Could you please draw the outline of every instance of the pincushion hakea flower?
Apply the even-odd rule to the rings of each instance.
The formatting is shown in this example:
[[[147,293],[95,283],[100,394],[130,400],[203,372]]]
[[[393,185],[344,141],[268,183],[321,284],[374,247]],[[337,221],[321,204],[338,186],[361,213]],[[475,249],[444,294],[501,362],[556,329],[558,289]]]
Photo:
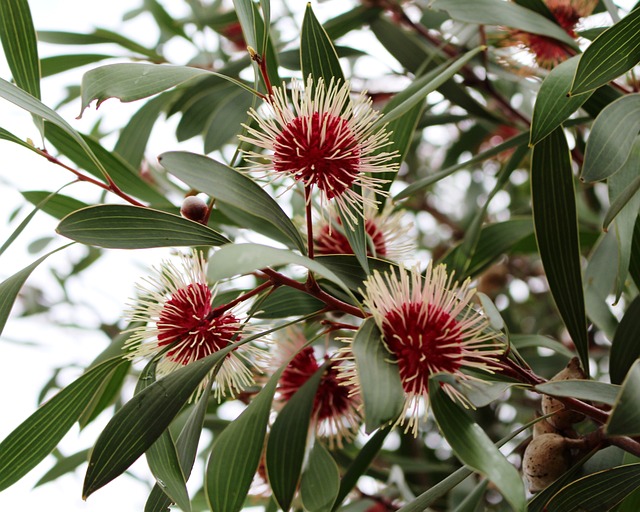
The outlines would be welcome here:
[[[163,376],[181,367],[210,355],[232,343],[241,339],[242,325],[234,313],[228,310],[217,310],[211,305],[216,293],[216,287],[209,287],[206,280],[205,261],[200,255],[192,257],[182,254],[182,264],[180,269],[174,263],[166,261],[143,284],[137,286],[140,296],[127,314],[130,321],[142,324],[130,330],[131,335],[125,345],[130,351],[126,357],[133,359],[152,357],[167,349],[157,367],[157,376]],[[262,351],[249,345],[244,345],[232,352],[226,357],[215,378],[214,393],[219,402],[228,390],[231,396],[254,383],[252,370],[258,367],[263,358]],[[201,393],[206,384],[204,380],[196,394]]]
[[[378,212],[371,208],[366,208],[364,225],[367,236],[368,247],[367,256],[382,258],[394,261],[399,261],[413,253],[415,245],[410,238],[411,225],[402,221],[406,212],[400,211],[394,211],[393,206],[388,202],[382,211]],[[327,218],[323,217],[314,228],[314,242],[315,254],[325,255],[334,254],[350,254],[354,253],[344,232],[341,220],[337,212],[331,210]]]
[[[552,38],[518,30],[511,30],[507,38],[501,42],[503,46],[518,46],[527,50],[533,57],[537,65],[546,69],[551,69],[571,56],[564,44]],[[575,30],[577,25],[581,18],[588,16],[592,13],[599,0],[545,0],[546,5],[558,24],[573,38],[577,37]]]
[[[496,369],[492,364],[504,350],[503,345],[495,340],[500,333],[488,331],[489,320],[469,306],[475,294],[468,280],[459,286],[447,273],[445,265],[429,266],[424,277],[415,268],[409,273],[402,268],[397,276],[394,272],[382,274],[376,271],[365,282],[365,302],[382,334],[383,343],[398,366],[400,377],[405,394],[404,410],[397,422],[402,426],[408,417],[407,429],[417,435],[420,401],[428,399],[428,384],[430,375],[440,372],[450,373],[461,381],[474,378],[462,372],[466,369],[490,371]],[[464,395],[451,384],[442,383],[443,389],[452,397],[468,407],[468,402]]]
[[[349,372],[344,369],[351,362],[333,360],[328,355],[324,359],[329,362],[324,371],[315,396],[312,415],[312,421],[319,436],[328,438],[330,449],[343,446],[344,441],[349,441],[354,437],[361,422],[358,410],[361,402],[356,389],[344,377]],[[296,354],[281,375],[277,390],[279,402],[287,402],[325,362],[316,358],[313,346],[303,347],[307,341],[302,332],[295,328],[285,329],[286,338],[278,342],[273,361],[274,366],[283,364]]]
[[[350,223],[357,223],[357,218],[347,206],[364,203],[375,207],[375,201],[365,192],[377,189],[385,180],[371,176],[377,173],[396,172],[398,167],[394,160],[396,153],[382,151],[389,143],[389,134],[383,129],[373,130],[373,124],[379,117],[378,112],[372,109],[371,101],[364,93],[352,100],[350,96],[350,84],[346,82],[332,80],[328,85],[320,78],[315,84],[310,76],[303,91],[298,81],[293,80],[290,93],[284,86],[274,88],[266,103],[267,111],[264,116],[252,109],[249,114],[257,122],[257,128],[246,126],[247,134],[239,138],[269,152],[265,154],[249,151],[245,152],[246,159],[255,164],[254,169],[274,178],[287,174],[308,187],[315,186],[321,191],[321,212],[328,200],[333,200],[341,211],[346,212]],[[353,189],[353,185],[361,187],[362,195]]]

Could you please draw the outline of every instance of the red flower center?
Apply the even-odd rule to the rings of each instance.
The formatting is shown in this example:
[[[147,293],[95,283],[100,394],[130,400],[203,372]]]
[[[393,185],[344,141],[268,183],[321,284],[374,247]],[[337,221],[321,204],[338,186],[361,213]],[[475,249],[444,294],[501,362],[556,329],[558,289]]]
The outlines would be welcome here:
[[[428,388],[428,380],[430,375],[439,371],[453,373],[460,368],[461,338],[457,322],[447,313],[430,305],[426,307],[421,303],[404,303],[401,307],[386,314],[383,325],[383,332],[385,343],[398,362],[400,375],[404,390],[409,393],[424,394]]]
[[[274,167],[276,171],[290,173],[298,180],[306,184],[316,184],[326,195],[330,199],[341,194],[352,185],[359,171],[360,161],[360,152],[357,141],[350,129],[346,120],[328,113],[316,113],[311,116],[298,117],[292,120],[276,138],[274,146]]]
[[[321,421],[328,418],[339,416],[349,408],[350,399],[349,394],[351,387],[342,385],[338,380],[338,371],[335,364],[331,363],[324,373],[319,384],[314,401],[313,414]],[[284,401],[288,401],[319,368],[314,352],[312,347],[306,347],[295,356],[280,378],[279,391]]]
[[[330,225],[323,225],[315,238],[315,246],[317,254],[355,254],[343,232],[337,229],[330,229]],[[367,219],[365,222],[365,230],[370,239],[370,242],[375,249],[375,256],[382,257],[387,256],[387,248],[384,234],[373,220]],[[368,247],[367,256],[374,256],[373,252]],[[342,225],[341,219],[337,219],[337,224]]]
[[[210,289],[202,283],[188,285],[176,291],[166,303],[159,316],[157,327],[159,331],[158,338],[158,346],[176,345],[167,354],[168,358],[183,365],[207,356],[227,346],[232,340],[236,341],[240,339],[237,335],[237,318],[229,312],[210,318],[212,297]]]

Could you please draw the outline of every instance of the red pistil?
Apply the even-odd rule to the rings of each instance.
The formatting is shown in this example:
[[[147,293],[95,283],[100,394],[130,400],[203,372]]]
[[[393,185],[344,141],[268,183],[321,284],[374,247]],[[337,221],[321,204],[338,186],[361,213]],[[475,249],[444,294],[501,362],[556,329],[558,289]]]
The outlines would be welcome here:
[[[440,371],[454,374],[461,366],[459,356],[462,351],[462,341],[457,322],[447,313],[430,305],[426,309],[422,303],[405,303],[398,309],[388,312],[384,320],[383,328],[384,340],[391,353],[395,355],[404,389],[409,393],[423,394],[427,389],[429,376]]]
[[[339,229],[332,229],[328,224],[322,226],[315,240],[315,249],[318,254],[353,254],[354,252],[349,243],[345,235]],[[387,248],[384,234],[372,219],[365,220],[365,230],[375,250],[375,256],[381,257],[387,256]],[[371,250],[368,247],[367,256],[374,256]],[[341,219],[337,219],[337,224],[342,225]]]
[[[158,332],[158,346],[165,346],[176,343],[174,347],[167,354],[167,358],[184,365],[207,356],[225,347],[233,340],[238,340],[237,331],[238,319],[230,313],[215,316],[211,319],[211,291],[205,284],[197,283],[188,285],[175,292],[167,302],[161,312],[157,324]]]
[[[360,152],[358,144],[345,119],[328,113],[316,113],[311,116],[298,117],[289,122],[283,131],[276,139],[274,147],[274,167],[276,171],[294,174],[294,178],[308,185],[315,184],[324,192],[329,199],[340,195],[353,184],[359,171],[360,161]]]

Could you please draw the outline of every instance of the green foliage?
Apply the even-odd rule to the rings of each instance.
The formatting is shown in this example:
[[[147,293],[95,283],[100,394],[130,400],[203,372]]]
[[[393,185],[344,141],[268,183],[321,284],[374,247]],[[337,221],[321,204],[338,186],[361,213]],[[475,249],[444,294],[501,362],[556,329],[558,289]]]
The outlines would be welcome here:
[[[9,163],[2,183],[18,192],[0,254],[7,270],[0,287],[0,332],[17,317],[45,329],[69,325],[95,331],[108,341],[81,376],[64,387],[57,368],[40,395],[58,391],[0,443],[0,490],[10,487],[51,454],[55,457],[38,486],[80,469],[85,471],[84,498],[123,475],[144,453],[151,485],[144,511],[239,511],[256,505],[268,511],[479,510],[635,510],[639,490],[640,380],[640,96],[638,82],[640,7],[627,11],[608,0],[594,10],[610,14],[591,18],[590,2],[567,1],[564,12],[547,0],[460,0],[302,3],[244,0],[179,3],[185,14],[175,18],[167,0],[144,0],[133,6],[117,32],[105,27],[77,33],[72,16],[62,31],[37,31],[28,0],[0,2],[0,38],[9,74],[0,78],[0,104],[26,112],[36,124],[26,131],[4,115],[0,142],[24,153],[26,165]],[[99,305],[102,289],[82,289],[84,273],[110,286],[112,249],[126,249],[125,258],[159,249],[168,257],[120,317],[110,318]],[[555,444],[540,465],[556,478],[528,501],[520,472],[528,456],[525,431],[536,423]],[[57,446],[76,421],[81,429],[103,416],[108,421],[90,449],[58,450]],[[537,418],[540,398],[586,417],[558,427],[567,410]],[[70,85],[58,107],[47,105],[53,76]],[[417,285],[419,274],[441,262],[447,268],[444,280]],[[337,108],[331,95],[318,105],[315,92],[331,83],[349,101]],[[156,43],[142,42],[128,29],[132,20],[147,23]],[[67,179],[53,185],[31,163],[35,160]],[[91,126],[84,134],[68,116],[68,102]],[[563,367],[577,355],[587,376],[567,374]],[[13,265],[8,258],[25,246],[33,263]],[[57,221],[48,235],[34,235],[34,224]],[[119,98],[126,116],[112,119],[116,105],[108,98]],[[65,266],[49,256],[59,251],[69,256]],[[206,464],[204,476],[192,471],[199,458]],[[29,362],[15,361],[16,370],[27,373]]]

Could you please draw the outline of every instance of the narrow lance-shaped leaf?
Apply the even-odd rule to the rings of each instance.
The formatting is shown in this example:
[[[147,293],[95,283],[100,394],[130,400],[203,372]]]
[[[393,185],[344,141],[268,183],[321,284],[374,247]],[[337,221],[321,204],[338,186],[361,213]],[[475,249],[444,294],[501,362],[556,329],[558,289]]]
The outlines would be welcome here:
[[[10,83],[0,78],[0,96],[10,102],[22,108],[55,124],[68,133],[80,146],[86,153],[104,176],[108,178],[108,173],[102,164],[81,136],[67,121],[54,111],[45,105],[33,96]]]
[[[571,89],[570,94],[575,95],[594,89],[613,80],[631,69],[640,62],[640,8],[636,7],[625,17],[597,37],[581,57]]]
[[[630,464],[612,468],[586,476],[571,483],[554,495],[546,505],[544,510],[550,512],[564,512],[568,510],[578,510],[586,512],[598,512],[606,510],[611,510],[628,495],[640,487],[640,464]]]
[[[553,68],[542,83],[535,102],[530,132],[530,145],[534,145],[556,129],[592,95],[588,93],[569,97],[567,95],[580,58],[580,56],[576,55]]]
[[[335,48],[326,32],[315,16],[309,2],[306,9],[302,27],[300,45],[301,67],[305,81],[308,76],[312,76],[315,81],[322,78],[327,86],[332,80],[335,82],[344,82],[344,77]]]
[[[38,408],[32,415],[0,443],[0,491],[6,489],[25,475],[47,456],[53,450],[79,417],[110,373],[125,361],[119,356],[106,361],[88,371]]]
[[[511,2],[506,3],[501,0],[474,0],[473,4],[465,0],[435,0],[432,4],[432,8],[448,12],[451,17],[456,20],[484,25],[494,25],[505,26],[523,31],[546,36],[556,39],[573,48],[577,48],[576,42],[557,24],[538,13]]]
[[[339,478],[339,471],[336,463],[327,450],[317,438],[310,454],[308,465],[303,474],[300,485],[300,493],[303,504],[306,510],[310,512],[329,512],[333,504],[339,490],[340,479]]]
[[[62,219],[57,228],[59,234],[85,244],[108,248],[133,249],[160,247],[189,246],[215,246],[229,243],[228,239],[208,227],[180,216],[156,210],[128,205],[98,205],[79,210]]]
[[[297,488],[300,478],[308,434],[316,393],[326,367],[322,365],[300,388],[291,398],[279,413],[270,431],[267,447],[266,458],[266,463],[268,478],[274,496],[283,510],[288,510]]]
[[[521,478],[516,470],[499,451],[487,435],[460,407],[453,403],[440,386],[438,380],[432,379],[429,386],[429,393],[430,403],[436,420],[445,438],[452,448],[458,458],[469,467],[487,476],[497,487],[514,510],[524,512],[526,508],[524,486]]]
[[[208,502],[212,510],[231,512],[241,511],[264,449],[264,442],[272,403],[278,381],[284,367],[271,376],[269,381],[241,414],[216,438],[207,464],[205,489]]]
[[[161,155],[158,160],[169,172],[192,187],[210,195],[218,201],[226,203],[247,213],[252,225],[246,226],[261,232],[265,223],[269,224],[281,234],[281,241],[292,247],[297,247],[301,252],[305,252],[305,244],[300,234],[290,219],[273,199],[261,187],[248,177],[221,163],[204,156],[186,152],[168,152]]]
[[[83,497],[86,498],[121,474],[150,447],[166,429],[203,380],[227,354],[242,344],[247,342],[252,338],[247,338],[226,347],[206,357],[177,370],[137,394],[114,415],[100,435],[92,451],[83,487]]]
[[[218,73],[202,69],[184,66],[174,66],[134,63],[124,63],[106,65],[90,70],[82,78],[82,112],[86,109],[93,100],[97,100],[97,107],[108,98],[117,98],[124,102],[129,102],[148,97],[202,76],[218,76],[252,93],[257,94],[254,90],[242,82]]]
[[[390,356],[382,341],[381,334],[373,319],[369,318],[362,324],[353,341],[352,348],[356,363],[358,376],[364,406],[365,424],[365,431],[368,433],[397,419],[402,410],[405,397],[397,365],[389,362]]]
[[[30,10],[27,0],[3,0],[0,4],[0,38],[7,62],[12,73],[16,85],[40,100],[40,68],[37,47],[37,42]]]
[[[640,357],[640,296],[637,296],[629,305],[615,333],[611,348],[609,367],[610,367],[610,374],[612,383],[618,384],[622,383],[634,361]]]
[[[581,272],[574,185],[568,145],[562,128],[558,128],[534,147],[531,168],[531,187],[535,229],[539,250],[551,292],[560,313],[579,354],[583,368],[588,372],[589,364],[586,313]]]
[[[176,448],[170,432],[167,428],[159,437],[146,451],[145,453],[150,470],[158,483],[162,482],[163,492],[185,512],[191,512],[189,496],[186,487],[186,480],[182,470]],[[135,393],[137,394],[156,382],[156,369],[159,359],[153,359],[142,372],[137,383]]]
[[[15,274],[8,278],[0,284],[0,334],[5,326],[11,310],[20,290],[30,275],[36,267],[51,255],[69,246],[65,245],[45,255]]]
[[[587,182],[603,180],[617,172],[629,157],[640,128],[640,93],[624,96],[610,104],[602,110],[594,122],[586,146],[581,178]]]
[[[616,402],[605,427],[606,435],[613,436],[636,436],[640,435],[640,358],[636,360],[629,370],[624,381]]]
[[[197,454],[200,436],[203,429],[204,420],[211,390],[211,387],[207,386],[199,400],[191,412],[179,436],[175,445],[178,453],[180,465],[187,480],[191,473]],[[166,495],[160,486],[156,482],[149,496],[145,505],[145,512],[166,512],[173,501]]]

